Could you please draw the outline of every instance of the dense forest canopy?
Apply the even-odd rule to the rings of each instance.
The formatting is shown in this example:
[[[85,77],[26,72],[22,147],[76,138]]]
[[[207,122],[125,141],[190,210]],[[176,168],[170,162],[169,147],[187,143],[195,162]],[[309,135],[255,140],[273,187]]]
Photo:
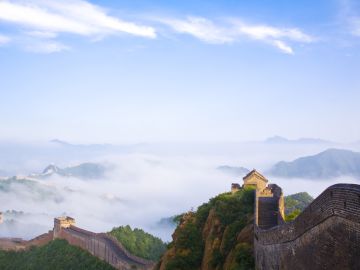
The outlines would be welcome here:
[[[166,245],[161,239],[143,231],[142,229],[136,229],[138,228],[133,229],[128,225],[126,226],[121,226],[113,229],[108,233],[115,237],[130,253],[139,257],[150,260],[155,261],[159,260],[159,259],[166,249]]]

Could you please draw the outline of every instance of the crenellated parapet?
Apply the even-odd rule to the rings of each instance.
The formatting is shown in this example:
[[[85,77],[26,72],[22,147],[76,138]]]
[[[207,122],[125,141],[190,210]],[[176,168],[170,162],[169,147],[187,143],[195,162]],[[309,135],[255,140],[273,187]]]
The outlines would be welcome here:
[[[351,184],[339,184],[331,186],[327,189],[319,196],[293,221],[266,229],[255,225],[254,241],[255,249],[256,269],[266,270],[277,269],[315,269],[360,269],[360,220],[360,186]]]
[[[284,218],[285,207],[282,189],[275,184],[267,184],[268,180],[254,169],[244,179],[244,187],[253,186],[256,192],[255,203],[254,246],[256,270],[298,270],[309,269],[313,270],[332,269],[360,269],[360,185],[350,184],[337,184],[329,187],[310,204],[295,220],[285,223]]]

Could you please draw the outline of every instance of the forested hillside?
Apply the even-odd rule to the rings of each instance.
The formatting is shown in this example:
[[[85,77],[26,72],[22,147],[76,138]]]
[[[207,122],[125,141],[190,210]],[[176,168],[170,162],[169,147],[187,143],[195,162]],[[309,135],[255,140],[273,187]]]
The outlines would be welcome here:
[[[156,268],[162,270],[205,270],[225,269],[229,270],[254,269],[253,246],[253,232],[254,192],[250,189],[241,190],[234,194],[228,193],[221,194],[202,205],[195,212],[191,212],[184,214],[173,236],[173,241],[170,243],[167,251],[161,259]]]
[[[159,260],[161,256],[166,250],[166,245],[161,239],[143,231],[142,229],[136,229],[138,228],[133,229],[129,226],[122,226],[115,228],[108,233],[117,238],[118,241],[131,253],[139,257],[150,260],[155,261]]]
[[[74,269],[99,270],[113,270],[114,268],[108,264],[98,259],[87,252],[77,247],[69,245],[66,240],[55,240],[42,247],[34,247],[27,251],[16,252],[12,251],[0,251],[0,269],[5,270],[55,270]]]

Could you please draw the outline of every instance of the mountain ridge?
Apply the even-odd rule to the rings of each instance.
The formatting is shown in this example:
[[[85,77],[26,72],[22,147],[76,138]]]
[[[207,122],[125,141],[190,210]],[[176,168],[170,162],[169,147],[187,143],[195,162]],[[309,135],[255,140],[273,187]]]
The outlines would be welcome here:
[[[349,150],[341,149],[331,148],[314,155],[301,157],[289,162],[285,161],[281,161],[272,166],[268,173],[274,176],[289,178],[302,178],[317,179],[324,178],[322,179],[334,178],[344,176],[351,176],[360,179],[360,153]]]

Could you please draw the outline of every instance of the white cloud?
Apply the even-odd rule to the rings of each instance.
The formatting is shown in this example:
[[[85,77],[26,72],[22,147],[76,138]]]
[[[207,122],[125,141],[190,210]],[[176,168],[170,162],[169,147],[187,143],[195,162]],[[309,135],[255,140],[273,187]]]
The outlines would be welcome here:
[[[284,38],[295,41],[307,43],[311,42],[315,39],[304,33],[298,29],[294,28],[279,28],[263,25],[248,25],[241,23],[237,23],[237,30],[239,34],[244,34],[255,39],[265,40],[274,38],[278,39],[279,38]]]
[[[293,54],[293,49],[289,46],[283,42],[279,40],[275,40],[273,43],[275,46],[283,52],[289,54]]]
[[[294,49],[286,42],[310,43],[314,41],[314,38],[307,34],[296,28],[281,28],[265,25],[253,25],[244,23],[238,20],[229,20],[225,23],[218,23],[216,24],[212,21],[208,19],[200,17],[189,17],[183,20],[175,19],[159,19],[159,21],[171,27],[175,32],[191,35],[205,42],[217,44],[232,43],[246,38],[261,41],[265,43],[273,45],[285,53],[292,54]]]
[[[225,29],[217,26],[211,21],[207,19],[200,17],[189,17],[185,20],[171,19],[160,19],[159,21],[168,25],[172,27],[176,32],[180,33],[189,34],[203,41],[216,44],[229,43],[234,41],[234,37]]]
[[[9,43],[11,39],[8,37],[0,34],[0,46],[4,44]]]
[[[90,37],[94,40],[108,35],[125,34],[148,38],[156,38],[156,33],[154,28],[127,21],[108,15],[106,11],[98,6],[82,0],[65,0],[61,1],[49,0],[29,0],[25,1],[17,0],[0,1],[0,21],[4,21],[10,24],[19,25],[26,29],[27,35],[39,38],[54,38],[63,33],[67,33]],[[55,43],[49,43],[50,51],[58,51],[59,46],[54,46]]]

